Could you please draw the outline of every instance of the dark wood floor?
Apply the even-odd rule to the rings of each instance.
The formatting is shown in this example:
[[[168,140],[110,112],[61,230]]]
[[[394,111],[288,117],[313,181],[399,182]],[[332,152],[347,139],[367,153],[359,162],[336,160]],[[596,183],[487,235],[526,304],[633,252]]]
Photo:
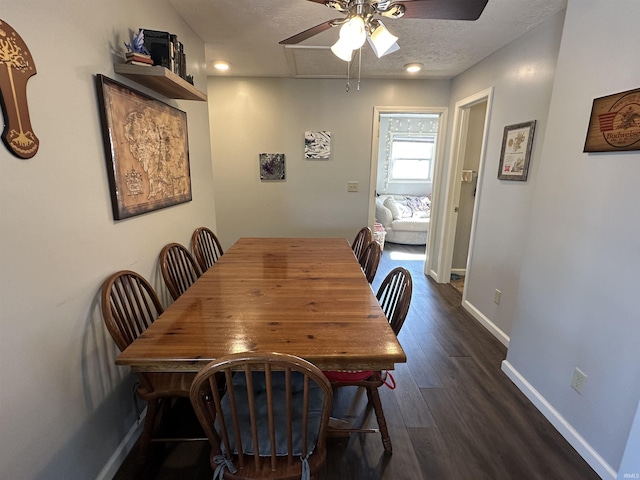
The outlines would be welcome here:
[[[410,270],[414,281],[414,289],[411,307],[399,339],[407,355],[408,363],[399,365],[393,373],[398,387],[393,391],[383,387],[380,391],[394,450],[391,456],[384,454],[379,434],[358,434],[348,438],[329,438],[328,459],[319,479],[458,480],[534,480],[596,480],[598,476],[499,369],[507,350],[460,306],[461,294],[450,285],[438,285],[423,274],[423,247],[409,247],[386,243],[374,285],[375,290],[389,270],[401,263]],[[208,463],[208,447],[204,442],[155,445],[146,477],[161,480],[185,479],[210,480],[213,475]],[[366,397],[362,391],[347,388],[338,390],[334,399],[334,416],[355,421],[364,418],[368,424],[375,426],[373,411],[365,417]],[[172,413],[178,424],[197,429],[187,404],[178,404]],[[133,479],[135,447],[113,479]]]

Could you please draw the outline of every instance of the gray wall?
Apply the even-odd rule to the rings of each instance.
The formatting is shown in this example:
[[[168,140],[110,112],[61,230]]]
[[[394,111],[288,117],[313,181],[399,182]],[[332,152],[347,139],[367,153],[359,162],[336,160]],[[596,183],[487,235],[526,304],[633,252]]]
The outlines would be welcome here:
[[[132,394],[132,378],[127,369],[114,366],[115,350],[100,317],[98,288],[110,273],[124,268],[136,270],[160,288],[156,263],[160,248],[171,241],[188,242],[194,228],[203,224],[216,228],[215,220],[207,103],[160,99],[187,112],[193,195],[194,201],[119,222],[113,222],[94,77],[98,72],[134,86],[113,73],[113,53],[130,40],[130,29],[155,28],[176,33],[185,46],[190,69],[199,88],[206,91],[203,44],[163,0],[123,1],[14,0],[2,2],[2,20],[14,27],[29,47],[38,73],[28,81],[28,100],[33,128],[42,145],[34,158],[21,161],[0,144],[0,268],[1,274],[0,313],[3,334],[0,339],[0,430],[0,476],[9,479],[95,479],[131,427],[136,417]]]
[[[582,152],[593,99],[640,87],[639,38],[630,20],[640,17],[640,1],[620,0],[614,6],[598,0],[571,0],[568,6],[556,72],[544,143],[542,147],[523,258],[513,331],[507,360],[510,367],[526,380],[530,395],[539,395],[572,427],[609,467],[607,474],[619,467],[640,397],[640,316],[636,299],[640,266],[640,203],[637,199],[637,180],[640,176],[640,152],[587,154]],[[576,365],[589,376],[582,396],[570,388],[571,376]],[[587,445],[578,444],[578,451],[589,454]]]
[[[627,444],[634,444],[629,432],[640,397],[640,378],[638,309],[633,297],[640,257],[637,253],[640,242],[639,205],[632,192],[638,191],[634,184],[640,170],[639,153],[582,154],[593,99],[638,87],[640,64],[637,60],[639,42],[629,21],[640,13],[637,1],[617,2],[615,10],[596,0],[579,2],[570,0],[565,21],[561,13],[453,80],[451,104],[493,85],[494,93],[471,265],[467,278],[467,308],[486,318],[510,339],[508,355],[503,369],[603,478],[614,478]],[[503,126],[533,120],[538,121],[527,183],[496,180]],[[569,387],[576,365],[589,375],[582,396]],[[501,305],[492,303],[495,288],[502,290]]]
[[[617,480],[632,478],[634,474],[640,473],[640,456],[638,452],[640,452],[640,402],[639,402],[629,436],[620,467],[618,470]]]
[[[563,11],[552,19],[526,34],[454,79],[452,83],[451,108],[457,102],[485,89],[493,87],[493,102],[489,107],[491,112],[487,127],[488,131],[485,157],[480,175],[480,184],[476,198],[478,202],[474,244],[466,280],[467,303],[472,309],[487,318],[507,339],[511,334],[515,308],[519,292],[518,288],[521,264],[529,230],[529,212],[541,159],[548,108],[552,92],[553,78],[563,23]],[[537,119],[531,162],[527,182],[504,181],[497,178],[504,126],[524,122]],[[500,306],[493,302],[495,289],[502,291]]]
[[[336,236],[351,239],[368,220],[369,195],[374,196],[375,186],[369,186],[372,150],[373,106],[405,107],[446,107],[449,97],[449,81],[430,82],[363,80],[361,91],[345,92],[344,80],[310,80],[250,78],[243,79],[210,77],[208,90],[213,164],[217,203],[218,232],[223,246],[228,246],[242,236]],[[330,160],[304,160],[303,155],[303,139],[305,130],[329,130],[332,134],[332,152]],[[258,155],[264,153],[284,153],[286,157],[286,180],[282,182],[268,182],[259,180]],[[359,181],[359,193],[347,193],[347,181]]]

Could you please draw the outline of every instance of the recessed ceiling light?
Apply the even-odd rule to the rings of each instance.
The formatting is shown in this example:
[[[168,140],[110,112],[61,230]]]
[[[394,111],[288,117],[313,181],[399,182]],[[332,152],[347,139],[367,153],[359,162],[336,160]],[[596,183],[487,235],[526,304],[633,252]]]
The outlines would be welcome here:
[[[415,73],[419,71],[425,66],[421,63],[416,63],[418,62],[414,63],[411,63],[404,66],[407,72],[411,73]]]
[[[229,63],[227,62],[222,61],[218,61],[214,63],[214,68],[218,70],[219,71],[227,71],[230,67]]]

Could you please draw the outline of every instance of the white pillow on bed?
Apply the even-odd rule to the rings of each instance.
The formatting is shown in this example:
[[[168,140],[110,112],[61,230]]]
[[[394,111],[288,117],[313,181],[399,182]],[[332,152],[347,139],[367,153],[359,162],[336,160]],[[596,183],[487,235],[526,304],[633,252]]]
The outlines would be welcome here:
[[[387,207],[391,212],[394,220],[405,218],[410,218],[415,215],[411,208],[404,204],[396,201],[393,197],[387,197],[384,202],[383,205]]]
[[[402,218],[402,213],[398,207],[398,205],[393,197],[388,197],[384,200],[383,205],[386,207],[391,211],[393,219],[396,220]]]

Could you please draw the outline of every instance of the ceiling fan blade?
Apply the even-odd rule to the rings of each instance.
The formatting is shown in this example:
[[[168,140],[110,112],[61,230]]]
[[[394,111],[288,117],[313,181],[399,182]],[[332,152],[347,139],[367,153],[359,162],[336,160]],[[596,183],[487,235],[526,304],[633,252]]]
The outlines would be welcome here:
[[[462,20],[478,20],[489,0],[406,0],[391,3],[391,5],[400,4],[405,7],[405,12],[402,18],[429,19]]]
[[[334,26],[334,22],[340,21],[340,22],[344,19],[333,19],[320,24],[313,27],[279,42],[279,44],[289,45],[290,44],[295,44],[299,43],[303,41],[327,30]]]

